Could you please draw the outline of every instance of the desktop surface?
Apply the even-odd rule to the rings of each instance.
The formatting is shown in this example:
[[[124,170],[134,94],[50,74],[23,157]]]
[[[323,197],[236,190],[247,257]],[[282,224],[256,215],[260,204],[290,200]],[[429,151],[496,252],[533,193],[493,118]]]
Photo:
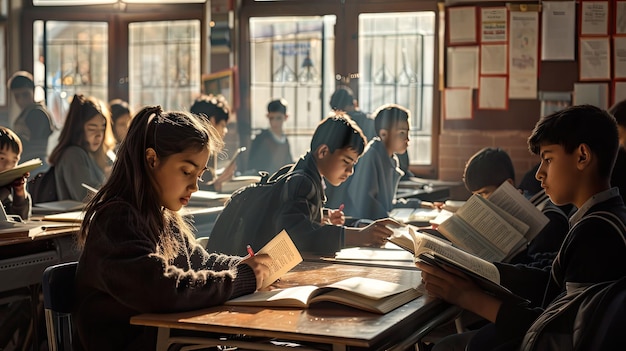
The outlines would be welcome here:
[[[168,328],[222,333],[233,335],[244,334],[251,337],[268,337],[297,342],[305,342],[329,344],[339,348],[348,347],[375,349],[385,349],[403,340],[445,308],[440,302],[424,295],[384,315],[374,314],[347,307],[331,304],[304,309],[247,307],[237,306],[221,306],[190,312],[171,314],[144,314],[131,318],[132,324],[160,327],[160,333],[169,333]],[[374,278],[417,287],[422,279],[418,269],[410,270],[304,261],[291,271],[283,276],[275,286],[281,288],[307,284],[324,285],[355,276]]]

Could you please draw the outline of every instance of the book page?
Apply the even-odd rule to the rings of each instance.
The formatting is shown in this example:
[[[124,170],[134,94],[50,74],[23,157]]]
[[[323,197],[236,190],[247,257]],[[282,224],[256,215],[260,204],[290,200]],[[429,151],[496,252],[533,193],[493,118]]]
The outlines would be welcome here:
[[[487,200],[477,195],[472,195],[465,205],[454,214],[464,220],[490,242],[496,246],[505,253],[509,252],[519,245],[520,241],[526,241],[522,234],[520,233],[490,207]]]
[[[332,284],[327,286],[327,288],[339,289],[350,292],[350,295],[359,295],[371,299],[378,300],[410,289],[411,287],[381,280],[362,277],[352,277]]]
[[[476,274],[493,282],[499,284],[500,280],[500,276],[498,270],[492,263],[470,254],[446,243],[445,241],[434,239],[430,236],[423,233],[414,233],[416,244],[416,256],[422,253],[438,254]]]
[[[515,217],[528,225],[529,228],[525,235],[527,241],[531,241],[548,223],[550,220],[527,199],[512,185],[506,181],[489,196],[488,200]]]
[[[11,183],[18,178],[20,178],[24,174],[33,170],[34,170],[43,165],[42,161],[38,157],[22,163],[13,168],[0,172],[0,187]]]
[[[259,306],[290,307],[304,308],[308,306],[308,301],[312,294],[320,288],[310,285],[306,285],[304,286],[297,286],[284,289],[279,289],[268,291],[257,291],[251,294],[245,295],[226,301],[225,305]]]
[[[270,285],[298,264],[303,260],[298,250],[286,231],[284,229],[262,248],[256,254],[268,254],[272,259],[270,267],[270,276],[264,280],[262,288],[264,288]]]
[[[383,248],[374,248],[354,247],[340,250],[341,251],[335,253],[335,259],[340,260],[356,260],[379,261],[398,261],[413,262],[413,254],[407,250]]]
[[[458,216],[451,216],[443,222],[436,229],[445,236],[449,240],[457,246],[482,258],[489,261],[499,261],[506,257],[506,253],[499,249],[485,238],[471,226]]]

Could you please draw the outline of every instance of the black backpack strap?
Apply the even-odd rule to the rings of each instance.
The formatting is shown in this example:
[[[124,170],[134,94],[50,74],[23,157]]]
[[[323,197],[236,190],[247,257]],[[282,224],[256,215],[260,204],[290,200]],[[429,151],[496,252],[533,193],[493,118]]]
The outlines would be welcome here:
[[[587,218],[591,217],[598,218],[610,223],[616,230],[620,233],[626,247],[626,224],[617,216],[613,213],[606,211],[597,211],[588,215]]]

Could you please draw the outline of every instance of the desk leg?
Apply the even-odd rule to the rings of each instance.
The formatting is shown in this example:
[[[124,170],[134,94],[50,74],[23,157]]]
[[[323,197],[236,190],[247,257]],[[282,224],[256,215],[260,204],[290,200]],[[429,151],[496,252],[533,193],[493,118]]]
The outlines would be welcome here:
[[[333,344],[332,346],[332,350],[335,351],[346,351],[346,345],[338,344]]]
[[[167,351],[169,347],[170,332],[170,328],[159,327],[158,329],[157,340],[156,350],[159,351]]]

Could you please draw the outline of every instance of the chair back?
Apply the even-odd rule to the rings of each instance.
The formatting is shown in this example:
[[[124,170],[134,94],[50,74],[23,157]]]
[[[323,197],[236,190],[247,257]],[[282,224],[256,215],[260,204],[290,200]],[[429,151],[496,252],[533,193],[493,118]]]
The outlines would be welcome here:
[[[49,351],[72,350],[72,330],[71,315],[74,299],[74,284],[77,262],[70,262],[54,265],[46,268],[43,274],[42,291],[43,289],[45,316]]]

